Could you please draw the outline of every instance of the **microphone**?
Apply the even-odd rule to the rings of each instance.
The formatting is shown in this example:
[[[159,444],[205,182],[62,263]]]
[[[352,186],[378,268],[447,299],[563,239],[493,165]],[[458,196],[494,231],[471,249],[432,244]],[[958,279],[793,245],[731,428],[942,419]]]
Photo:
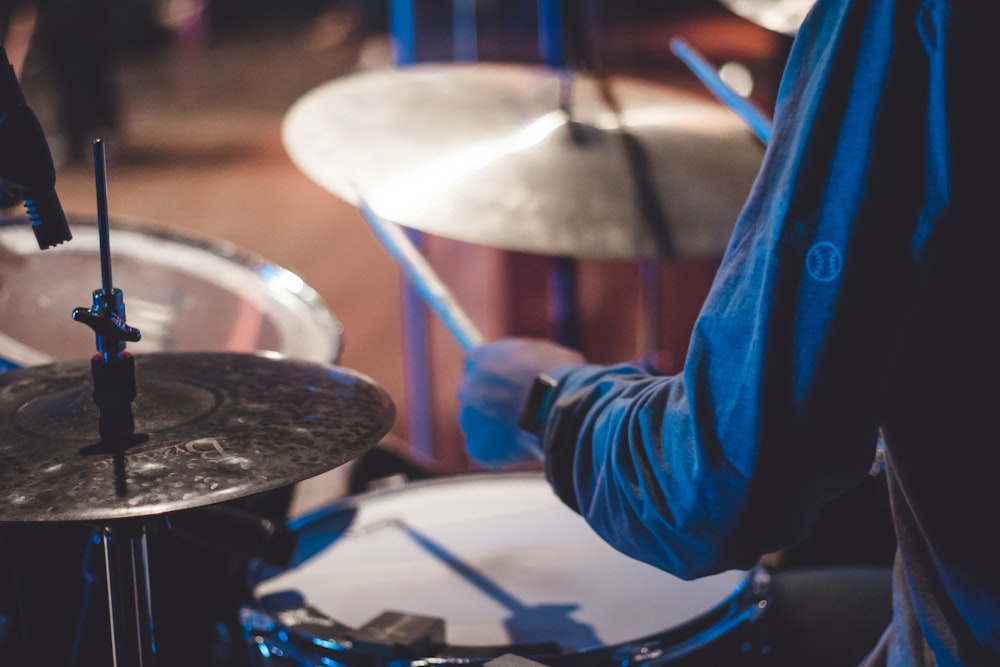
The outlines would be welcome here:
[[[0,203],[8,207],[23,200],[40,249],[45,249],[69,241],[72,237],[67,220],[55,191],[55,170],[49,147],[37,117],[27,105],[22,91],[4,48],[0,44],[0,184],[2,191]]]

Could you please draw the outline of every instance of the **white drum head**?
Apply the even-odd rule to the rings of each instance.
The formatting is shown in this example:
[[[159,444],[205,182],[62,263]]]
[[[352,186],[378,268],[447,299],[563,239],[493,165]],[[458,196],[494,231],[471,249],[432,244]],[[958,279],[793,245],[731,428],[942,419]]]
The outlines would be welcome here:
[[[127,346],[132,353],[165,351],[194,352],[200,351],[265,352],[318,363],[335,363],[341,354],[342,328],[317,293],[295,274],[230,244],[206,240],[136,221],[111,220],[109,237],[113,286],[123,291],[128,324],[140,330],[142,339]],[[0,358],[20,367],[56,361],[88,358],[96,352],[94,332],[71,319],[73,308],[92,306],[92,291],[101,288],[100,240],[95,220],[71,220],[72,241],[41,252],[26,219],[0,223]]]
[[[554,642],[573,652],[620,644],[675,628],[719,606],[734,594],[749,573],[732,571],[694,581],[682,580],[619,553],[596,536],[584,520],[561,503],[540,474],[509,474],[469,475],[411,484],[398,490],[366,494],[302,518],[298,524],[300,539],[297,560],[289,569],[259,583],[254,592],[263,609],[273,611],[291,596],[338,622],[357,629],[386,610],[444,619],[445,640],[448,645],[493,646]]]

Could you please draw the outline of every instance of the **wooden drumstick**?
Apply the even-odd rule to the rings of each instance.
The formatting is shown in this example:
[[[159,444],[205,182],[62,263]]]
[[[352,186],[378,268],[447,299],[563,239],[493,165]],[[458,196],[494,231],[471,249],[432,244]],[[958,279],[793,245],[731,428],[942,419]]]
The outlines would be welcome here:
[[[684,40],[678,37],[673,37],[670,42],[671,51],[680,58],[716,97],[739,116],[765,145],[770,142],[772,128],[771,123],[759,110],[722,80],[716,69]]]
[[[458,343],[464,352],[469,352],[483,342],[483,336],[471,321],[423,256],[398,226],[377,216],[359,194],[357,205],[367,223],[400,267],[418,294],[435,313]],[[535,442],[531,453],[537,460],[543,460],[544,456],[539,446]]]
[[[358,196],[358,207],[369,226],[405,274],[414,289],[439,318],[464,351],[468,352],[483,342],[483,337],[479,330],[471,321],[419,251],[407,237],[398,225],[382,219],[374,213],[363,198]]]

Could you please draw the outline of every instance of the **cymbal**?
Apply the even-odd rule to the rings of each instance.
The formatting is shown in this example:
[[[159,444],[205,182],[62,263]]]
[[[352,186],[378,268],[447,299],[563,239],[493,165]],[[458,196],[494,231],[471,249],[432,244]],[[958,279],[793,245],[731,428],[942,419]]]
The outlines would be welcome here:
[[[98,436],[98,410],[93,401],[90,361],[66,361],[0,373],[0,522],[100,521],[148,516],[230,500],[296,483],[346,463],[387,433],[395,417],[395,405],[383,390],[362,374],[340,367],[259,355],[228,353],[163,353],[135,354],[137,393],[133,406],[135,429],[134,445],[113,454]]]
[[[736,14],[770,30],[792,36],[796,34],[805,17],[815,3],[815,0],[719,0],[725,7]]]
[[[354,205],[362,198],[379,217],[422,232],[501,249],[572,257],[629,258],[663,255],[639,200],[642,193],[625,141],[631,137],[647,162],[646,177],[663,210],[675,256],[721,255],[759,168],[764,149],[733,112],[706,99],[661,85],[623,77],[608,77],[620,114],[605,103],[598,79],[574,72],[569,103],[572,120],[560,108],[560,77],[557,71],[541,67],[493,63],[446,63],[359,72],[320,85],[296,101],[283,118],[282,143],[299,169],[328,191]]]

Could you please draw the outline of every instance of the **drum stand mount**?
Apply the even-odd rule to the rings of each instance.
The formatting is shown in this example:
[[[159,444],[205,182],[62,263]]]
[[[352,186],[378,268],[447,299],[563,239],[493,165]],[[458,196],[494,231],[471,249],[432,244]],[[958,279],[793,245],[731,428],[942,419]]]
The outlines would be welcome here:
[[[126,324],[124,298],[121,290],[113,287],[109,242],[105,150],[103,142],[97,139],[94,143],[94,161],[96,182],[102,287],[94,291],[92,308],[77,307],[72,314],[73,320],[85,324],[95,332],[97,352],[92,358],[93,397],[99,408],[99,434],[101,439],[96,447],[112,454],[115,468],[116,492],[125,496],[125,451],[138,442],[131,405],[137,394],[134,359],[125,350],[126,342],[137,342],[141,336],[140,331]],[[129,664],[126,656],[133,656],[138,667],[152,665],[155,653],[147,544],[148,519],[110,522],[101,527],[107,577],[114,666]]]

